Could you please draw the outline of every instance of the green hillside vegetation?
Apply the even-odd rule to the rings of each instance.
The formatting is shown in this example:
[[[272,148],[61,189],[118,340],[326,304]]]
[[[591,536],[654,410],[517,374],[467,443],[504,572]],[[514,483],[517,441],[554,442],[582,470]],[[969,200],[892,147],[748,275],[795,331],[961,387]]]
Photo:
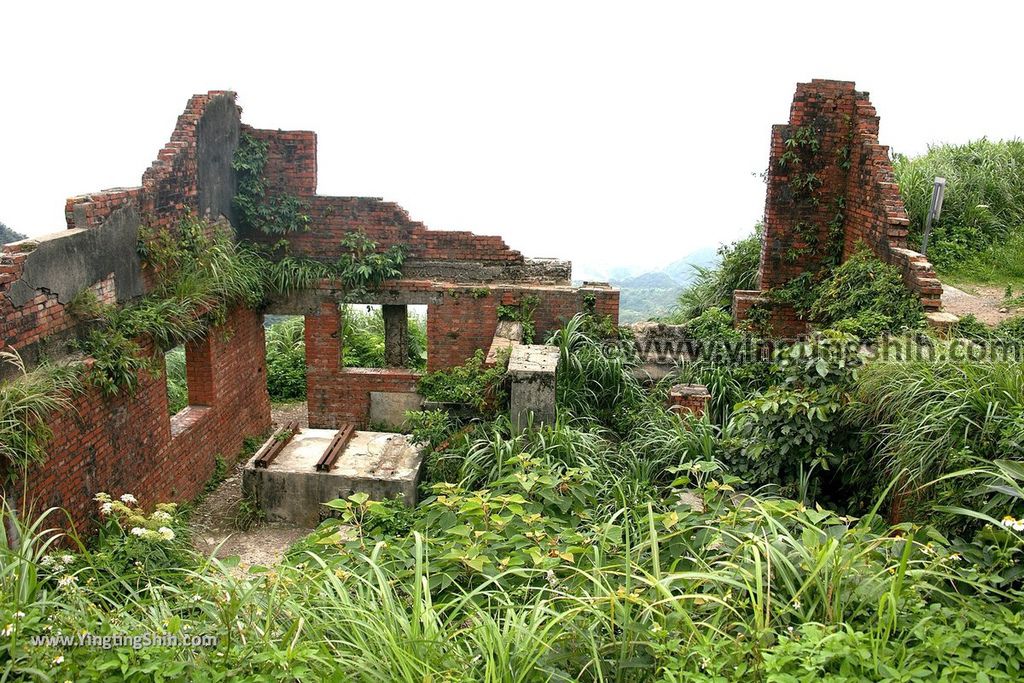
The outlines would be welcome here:
[[[946,178],[947,184],[941,217],[933,226],[928,253],[939,274],[952,282],[1006,284],[1024,284],[1024,142],[1017,140],[994,142],[983,138],[963,145],[939,145],[931,147],[926,154],[913,158],[897,155],[894,160],[894,168],[900,191],[911,220],[911,245],[919,249],[935,176]]]
[[[502,404],[476,419],[436,411],[410,414],[414,437],[429,446],[422,502],[414,509],[357,495],[328,504],[335,516],[291,549],[282,565],[236,573],[232,563],[195,555],[188,540],[187,510],[99,492],[96,509],[105,526],[97,539],[59,550],[45,517],[0,543],[0,645],[9,679],[195,680],[726,681],[862,681],[1013,680],[1024,661],[1024,581],[1018,565],[1024,546],[1024,367],[1021,363],[889,362],[862,356],[856,336],[824,329],[814,343],[779,348],[771,359],[710,358],[686,372],[743,388],[726,414],[701,419],[665,411],[665,385],[644,388],[629,372],[638,361],[627,345],[607,345],[602,322],[580,315],[547,340],[561,350],[557,423],[513,434]],[[34,636],[85,632],[100,635],[127,633],[201,634],[216,637],[214,647],[90,648],[29,645]],[[449,375],[487,395],[502,376],[473,362]],[[691,328],[708,339],[747,334],[729,328],[721,310],[709,308]],[[17,381],[4,385],[3,400],[18,401]],[[922,336],[918,342],[943,351],[946,343]],[[438,377],[423,386],[452,388]]]

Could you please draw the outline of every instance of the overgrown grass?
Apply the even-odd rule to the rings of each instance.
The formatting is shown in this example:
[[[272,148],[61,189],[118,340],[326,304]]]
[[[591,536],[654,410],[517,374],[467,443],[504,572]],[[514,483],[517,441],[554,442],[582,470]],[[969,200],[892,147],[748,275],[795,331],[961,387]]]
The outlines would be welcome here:
[[[47,424],[48,418],[55,412],[68,409],[74,394],[82,388],[77,364],[63,365],[43,364],[29,374],[19,354],[10,352],[0,352],[0,365],[5,373],[14,373],[11,378],[0,381],[0,457],[11,462],[17,469],[42,460],[46,458],[45,445],[52,436],[52,431]]]
[[[432,469],[426,498],[414,509],[359,493],[327,504],[334,517],[292,549],[282,565],[241,573],[225,562],[194,555],[171,520],[128,503],[127,513],[112,505],[99,541],[58,552],[44,522],[18,530],[16,543],[0,546],[0,657],[8,678],[144,680],[562,681],[861,681],[1014,680],[1024,662],[1024,579],[1018,567],[1024,548],[1024,473],[1015,462],[953,473],[962,461],[946,457],[965,448],[982,457],[1020,453],[1022,380],[1019,366],[861,365],[860,357],[813,355],[808,344],[781,349],[745,410],[764,417],[738,437],[757,459],[819,458],[842,443],[834,433],[852,428],[877,446],[877,460],[864,460],[883,490],[858,516],[846,516],[814,504],[805,487],[798,501],[762,491],[741,493],[743,484],[722,465],[731,432],[706,419],[672,415],[664,408],[664,387],[644,388],[630,374],[637,360],[628,345],[611,344],[581,315],[550,339],[560,346],[559,421],[513,434],[507,417],[463,423],[440,411],[422,413],[415,430],[447,463]],[[894,491],[927,484],[936,476],[970,491],[957,510],[944,497],[945,513],[988,524],[961,525],[955,538],[930,527],[930,508],[911,522],[889,525],[880,514]],[[127,633],[203,634],[216,639],[211,647],[97,648],[28,645],[32,636],[85,632],[102,636]],[[792,426],[813,430],[806,453],[779,452]],[[859,348],[857,339],[830,332],[819,346]],[[823,393],[841,407],[836,415],[806,397]],[[795,401],[803,422],[774,419]],[[846,414],[847,392],[860,402]]]
[[[918,249],[928,209],[934,177],[946,177],[947,183],[941,218],[934,226],[927,255],[942,275],[948,273],[968,281],[1004,282],[1005,277],[1019,278],[1020,268],[1006,262],[1012,272],[1004,276],[998,260],[1001,254],[1012,255],[1020,251],[1021,230],[1024,225],[1024,142],[1017,140],[996,142],[982,139],[962,145],[939,145],[930,148],[926,154],[912,159],[898,154],[894,161],[894,169],[903,200],[911,219],[911,244]],[[1012,236],[1015,247],[1006,252],[1006,243]]]
[[[1024,290],[1024,224],[1018,228],[1012,229],[1006,237],[978,252],[944,266],[941,273],[944,281],[970,289],[972,285],[982,285],[1009,286],[1018,293]]]
[[[863,433],[872,445],[869,451],[874,457],[862,465],[899,479],[904,493],[912,493],[930,481],[971,464],[975,458],[991,461],[1000,458],[1020,460],[1024,444],[1024,369],[1016,362],[960,363],[949,361],[870,363],[861,370],[847,420],[863,427]],[[968,493],[961,481],[943,494],[947,502],[961,503]]]

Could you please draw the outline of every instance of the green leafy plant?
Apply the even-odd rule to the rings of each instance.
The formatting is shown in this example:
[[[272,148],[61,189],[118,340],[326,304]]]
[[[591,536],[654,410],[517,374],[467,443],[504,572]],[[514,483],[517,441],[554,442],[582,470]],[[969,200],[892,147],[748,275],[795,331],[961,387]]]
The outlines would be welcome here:
[[[502,361],[490,367],[485,365],[485,356],[482,350],[477,350],[470,359],[460,366],[425,374],[418,382],[419,391],[427,400],[445,403],[458,403],[470,405],[479,411],[496,411],[502,406],[506,398],[503,383],[507,367],[507,354]]]
[[[497,314],[499,320],[519,322],[522,326],[523,334],[523,343],[528,344],[534,343],[536,332],[534,315],[540,301],[539,297],[532,295],[528,295],[523,297],[518,305],[498,305]]]
[[[249,134],[243,133],[231,164],[238,177],[238,191],[234,198],[234,204],[243,225],[269,235],[284,235],[296,231],[307,230],[311,218],[305,213],[307,205],[296,197],[286,194],[279,194],[268,197],[264,175],[268,152],[268,145]]]
[[[907,290],[897,268],[879,261],[870,251],[862,247],[813,289],[813,301],[808,312],[810,318],[821,326],[834,328],[864,339],[874,339],[883,334],[918,329],[923,323],[923,312],[919,300]]]

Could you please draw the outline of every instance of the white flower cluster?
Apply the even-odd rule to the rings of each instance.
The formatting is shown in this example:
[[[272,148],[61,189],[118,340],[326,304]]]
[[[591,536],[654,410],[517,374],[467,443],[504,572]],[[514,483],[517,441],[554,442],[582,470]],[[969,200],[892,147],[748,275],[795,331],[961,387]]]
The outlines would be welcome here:
[[[56,573],[62,572],[75,561],[75,556],[66,553],[61,555],[57,555],[53,554],[44,556],[40,561],[40,565],[44,568]]]
[[[1001,521],[1002,526],[1012,529],[1019,532],[1024,531],[1024,520],[1015,519],[1015,518],[1007,514]]]
[[[122,494],[116,501],[107,493],[100,492],[93,498],[99,504],[101,516],[112,516],[122,528],[129,529],[129,533],[135,537],[149,541],[173,541],[176,534],[170,526],[174,519],[175,504],[170,503],[158,504],[155,511],[147,517],[145,513],[138,505],[138,500],[130,493]]]
[[[131,529],[131,534],[146,540],[165,541],[170,541],[175,538],[175,534],[173,530],[166,526],[162,526],[155,530],[137,526]]]

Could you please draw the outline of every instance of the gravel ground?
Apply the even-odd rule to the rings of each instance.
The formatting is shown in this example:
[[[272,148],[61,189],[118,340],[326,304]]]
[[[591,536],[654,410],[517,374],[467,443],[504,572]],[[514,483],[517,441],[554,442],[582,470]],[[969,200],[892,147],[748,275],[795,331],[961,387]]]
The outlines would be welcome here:
[[[942,300],[944,311],[955,314],[962,317],[969,314],[975,315],[979,321],[993,325],[1022,312],[1019,308],[1007,307],[1004,301],[1004,288],[994,286],[976,285],[971,287],[970,293],[952,286],[944,284]]]
[[[235,463],[229,475],[190,515],[189,524],[195,549],[205,555],[215,554],[219,559],[237,554],[240,559],[238,570],[243,572],[253,565],[272,566],[281,560],[289,547],[311,530],[282,524],[264,524],[246,531],[237,530],[235,522],[239,504],[242,498],[241,482],[245,461]],[[272,406],[272,421],[275,427],[297,418],[302,426],[308,426],[306,402],[297,402]]]

